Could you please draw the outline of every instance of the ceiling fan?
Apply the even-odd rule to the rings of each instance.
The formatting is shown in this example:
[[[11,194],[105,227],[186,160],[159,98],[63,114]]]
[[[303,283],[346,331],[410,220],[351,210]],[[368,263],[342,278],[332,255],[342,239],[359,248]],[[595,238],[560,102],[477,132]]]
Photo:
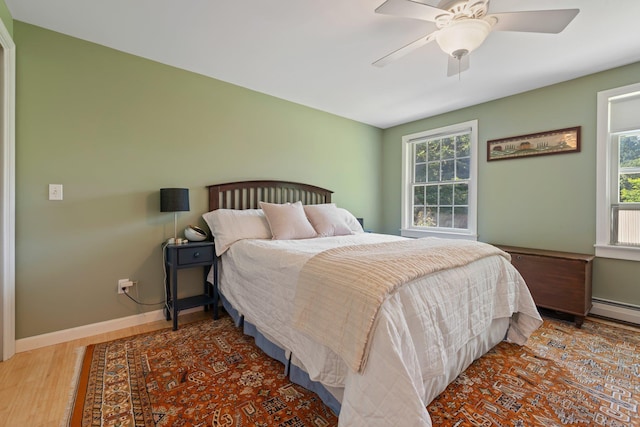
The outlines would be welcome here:
[[[469,68],[469,54],[483,43],[491,31],[508,31],[550,33],[559,33],[568,25],[579,12],[579,9],[564,9],[495,13],[488,14],[489,0],[443,0],[436,6],[429,5],[427,0],[387,0],[374,11],[377,13],[434,22],[438,29],[375,61],[373,65],[382,67],[414,50],[423,46],[434,40],[449,57],[447,76],[458,74]]]

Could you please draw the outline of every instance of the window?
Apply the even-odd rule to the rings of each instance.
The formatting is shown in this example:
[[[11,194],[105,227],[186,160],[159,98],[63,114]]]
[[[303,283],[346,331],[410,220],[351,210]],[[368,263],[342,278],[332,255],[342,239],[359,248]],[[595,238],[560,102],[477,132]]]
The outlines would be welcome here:
[[[640,246],[640,130],[632,133],[614,136],[614,147],[618,152],[617,160],[618,174],[616,182],[617,203],[612,203],[612,226],[611,243],[617,245]]]
[[[621,88],[600,92],[598,96],[597,209],[597,229],[596,256],[633,260],[640,260],[640,114],[640,83]]]
[[[477,120],[409,135],[403,137],[403,169],[402,226],[401,235],[409,237],[422,237],[430,235],[443,237],[476,239],[476,218]]]

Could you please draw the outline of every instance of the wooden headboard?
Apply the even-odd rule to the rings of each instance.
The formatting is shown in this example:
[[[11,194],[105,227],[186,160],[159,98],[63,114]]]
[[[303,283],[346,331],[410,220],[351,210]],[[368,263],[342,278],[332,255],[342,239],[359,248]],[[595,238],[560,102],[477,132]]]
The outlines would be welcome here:
[[[304,205],[330,203],[333,191],[311,185],[284,181],[262,180],[242,181],[207,186],[209,193],[209,211],[220,209],[258,209],[260,201],[271,203],[281,203],[301,201]]]

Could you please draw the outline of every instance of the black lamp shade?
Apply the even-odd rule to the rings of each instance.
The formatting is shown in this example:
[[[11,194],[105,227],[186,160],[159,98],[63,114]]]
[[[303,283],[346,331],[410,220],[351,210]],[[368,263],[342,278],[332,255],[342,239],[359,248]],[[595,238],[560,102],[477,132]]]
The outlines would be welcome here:
[[[189,211],[189,190],[186,188],[162,188],[160,191],[160,196],[161,212],[166,212]]]

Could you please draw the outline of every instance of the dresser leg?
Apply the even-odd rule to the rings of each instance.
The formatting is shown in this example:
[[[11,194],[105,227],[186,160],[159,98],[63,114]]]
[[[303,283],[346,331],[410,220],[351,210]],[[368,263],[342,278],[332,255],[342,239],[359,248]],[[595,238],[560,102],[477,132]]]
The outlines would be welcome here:
[[[580,316],[576,315],[575,317],[574,315],[575,324],[576,328],[581,328],[585,319],[585,316]]]

